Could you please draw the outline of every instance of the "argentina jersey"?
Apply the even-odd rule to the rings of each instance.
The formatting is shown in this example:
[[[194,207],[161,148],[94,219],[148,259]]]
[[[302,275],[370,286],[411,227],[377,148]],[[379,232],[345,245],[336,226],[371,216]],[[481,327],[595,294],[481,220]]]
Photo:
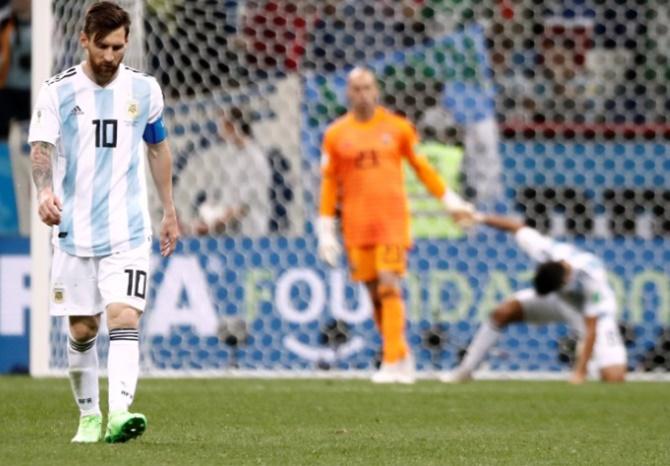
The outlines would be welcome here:
[[[584,314],[590,316],[615,315],[617,307],[615,294],[608,281],[607,271],[601,259],[589,252],[580,249],[570,244],[554,240],[541,234],[532,228],[523,227],[516,234],[516,240],[520,247],[533,259],[538,262],[553,261],[564,261],[568,263],[571,269],[570,278],[558,293],[563,299]]]
[[[143,141],[157,143],[165,139],[165,131],[162,120],[163,98],[159,85],[154,78],[121,64],[116,78],[103,88],[98,85],[87,76],[79,65],[53,77],[42,85],[30,124],[29,142],[45,142],[53,144],[56,149],[52,162],[54,191],[63,204],[60,224],[53,227],[53,245],[70,254],[82,257],[103,256],[136,248],[151,240],[151,228],[148,209]]]

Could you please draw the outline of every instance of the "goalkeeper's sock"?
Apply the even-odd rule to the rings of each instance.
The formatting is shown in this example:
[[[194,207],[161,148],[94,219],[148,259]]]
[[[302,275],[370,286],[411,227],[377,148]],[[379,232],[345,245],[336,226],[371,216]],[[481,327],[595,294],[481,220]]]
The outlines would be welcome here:
[[[484,358],[491,347],[495,345],[501,334],[501,329],[489,319],[481,324],[479,328],[467,350],[466,354],[458,369],[469,374],[475,370]]]
[[[123,329],[112,329],[109,333],[110,339],[108,361],[109,407],[109,412],[127,411],[133,400],[139,373],[139,330],[130,328]]]
[[[383,344],[383,362],[388,363],[394,363],[404,358],[408,353],[408,346],[405,337],[405,316],[404,305],[399,288],[391,286],[380,285],[378,289],[381,302],[381,329]]]
[[[98,361],[96,342],[96,337],[84,342],[79,342],[70,337],[67,348],[69,377],[74,397],[82,416],[95,415],[100,415],[99,398]]]

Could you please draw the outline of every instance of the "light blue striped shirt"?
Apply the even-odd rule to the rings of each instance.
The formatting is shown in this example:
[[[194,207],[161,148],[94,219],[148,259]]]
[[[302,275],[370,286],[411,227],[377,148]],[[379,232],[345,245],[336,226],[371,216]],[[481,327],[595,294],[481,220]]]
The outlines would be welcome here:
[[[29,142],[44,141],[56,146],[54,161],[54,191],[63,203],[61,223],[52,229],[54,246],[72,255],[83,257],[98,257],[135,248],[151,240],[151,230],[147,201],[144,148],[142,137],[148,124],[160,122],[164,105],[161,91],[156,79],[121,64],[115,79],[103,88],[98,85],[87,76],[79,65],[51,78],[41,88],[30,125]]]

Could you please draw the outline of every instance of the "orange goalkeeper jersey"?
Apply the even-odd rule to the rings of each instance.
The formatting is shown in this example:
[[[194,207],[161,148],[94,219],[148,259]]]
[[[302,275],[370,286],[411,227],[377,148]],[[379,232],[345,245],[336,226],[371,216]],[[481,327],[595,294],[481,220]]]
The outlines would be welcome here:
[[[446,189],[445,183],[424,157],[413,151],[419,139],[412,125],[408,120],[393,113],[382,107],[377,107],[372,118],[364,122],[356,120],[349,112],[331,124],[325,134],[323,143],[320,215],[334,217],[338,201],[340,205],[344,240],[346,247],[359,247],[377,245],[411,245],[409,209],[404,183],[403,158],[407,159],[423,183],[434,196],[442,198]]]

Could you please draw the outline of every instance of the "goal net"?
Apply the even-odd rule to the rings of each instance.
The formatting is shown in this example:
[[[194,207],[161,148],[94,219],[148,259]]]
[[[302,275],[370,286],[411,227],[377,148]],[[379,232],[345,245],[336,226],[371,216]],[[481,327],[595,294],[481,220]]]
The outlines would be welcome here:
[[[167,260],[155,254],[152,266],[149,307],[142,322],[142,363],[148,373],[211,374],[234,370],[275,374],[357,372],[374,370],[380,345],[364,290],[350,282],[345,263],[331,270],[318,260],[313,226],[318,200],[320,142],[325,127],[345,110],[345,77],[352,65],[366,65],[379,77],[383,104],[412,119],[423,139],[422,149],[450,184],[483,209],[519,216],[540,230],[598,254],[605,261],[618,301],[618,317],[628,351],[628,368],[641,373],[668,371],[670,340],[670,166],[668,154],[668,2],[592,2],[392,0],[377,1],[237,0],[125,0],[133,15],[129,63],[157,77],[166,99],[165,119],[173,155],[175,201],[185,236],[176,254]],[[483,227],[463,233],[443,215],[409,173],[407,183],[413,208],[415,241],[405,286],[409,340],[420,371],[429,374],[456,366],[478,325],[501,299],[528,285],[533,265],[511,238]],[[495,376],[562,374],[574,360],[575,339],[568,327],[559,324],[510,326],[483,366]],[[82,10],[71,1],[53,0],[53,67],[62,69],[81,59],[77,42]],[[52,319],[46,351],[52,371],[66,368],[64,324]],[[155,195],[150,198],[154,226],[160,221],[160,206]],[[231,127],[246,134],[247,144],[237,143],[231,135]]]

